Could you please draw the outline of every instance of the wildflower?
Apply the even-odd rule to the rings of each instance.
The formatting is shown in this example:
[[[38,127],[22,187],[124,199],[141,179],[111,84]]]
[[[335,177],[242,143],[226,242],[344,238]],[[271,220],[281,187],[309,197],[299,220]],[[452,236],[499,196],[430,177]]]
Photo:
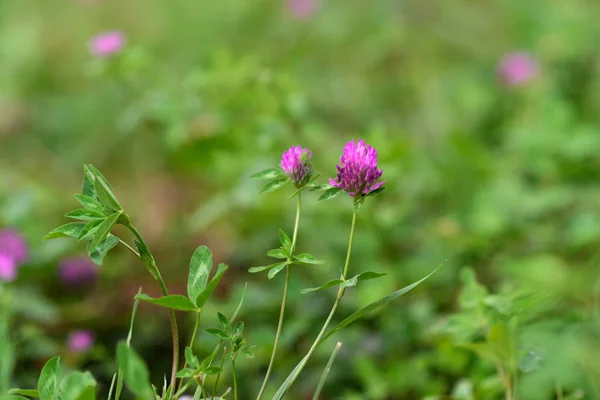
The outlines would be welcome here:
[[[312,16],[316,12],[317,8],[316,0],[287,0],[287,6],[288,10],[295,18],[300,19],[306,19]]]
[[[335,187],[345,190],[351,197],[359,198],[368,194],[382,187],[385,181],[378,181],[382,174],[382,170],[377,169],[377,151],[361,139],[356,142],[353,140],[346,144],[343,154],[340,159],[340,164],[336,165],[338,172],[336,179],[330,178],[330,184]]]
[[[301,187],[306,184],[310,180],[312,173],[312,152],[307,149],[300,146],[294,146],[282,154],[281,166],[284,172],[292,181],[296,187]]]
[[[23,237],[17,231],[10,229],[7,229],[0,231],[0,253],[11,258],[18,265],[25,263],[28,259],[28,248],[27,243]]]
[[[67,339],[67,347],[70,351],[75,352],[84,352],[89,350],[94,344],[95,340],[95,336],[93,332],[88,330],[76,330],[71,333]]]
[[[511,86],[518,86],[527,83],[536,77],[539,73],[539,69],[538,64],[532,56],[525,52],[513,52],[515,53],[508,54],[501,59],[498,70],[499,75],[503,82]]]
[[[71,286],[76,287],[82,285],[88,285],[94,283],[97,277],[97,270],[95,265],[86,257],[71,257],[62,261],[59,266],[59,275],[62,282],[67,286]]]
[[[0,253],[0,281],[12,281],[16,279],[17,273],[17,266],[12,258],[4,254]]]
[[[102,57],[109,56],[118,52],[122,49],[125,43],[125,38],[124,34],[120,31],[110,31],[98,35],[92,38],[89,43],[89,48],[91,53],[96,56]]]

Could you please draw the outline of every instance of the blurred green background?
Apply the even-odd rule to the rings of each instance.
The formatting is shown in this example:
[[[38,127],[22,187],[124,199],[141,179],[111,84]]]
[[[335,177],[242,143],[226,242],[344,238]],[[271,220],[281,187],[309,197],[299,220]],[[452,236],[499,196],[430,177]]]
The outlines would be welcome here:
[[[499,320],[515,324],[520,365],[535,362],[519,372],[519,399],[600,398],[600,284],[597,258],[600,239],[600,113],[599,2],[587,0],[401,0],[289,2],[282,0],[127,0],[0,0],[0,227],[17,228],[28,240],[32,255],[15,282],[5,283],[16,315],[8,329],[18,358],[9,378],[11,386],[34,387],[41,365],[59,353],[67,367],[91,370],[106,389],[114,372],[115,344],[126,336],[133,298],[139,287],[156,296],[159,288],[127,250],[118,246],[106,258],[96,285],[75,289],[61,283],[57,266],[69,256],[85,255],[85,245],[72,240],[40,241],[43,235],[65,221],[63,214],[77,206],[71,194],[80,191],[83,163],[92,163],[102,171],[149,244],[172,292],[184,294],[189,258],[196,247],[206,243],[217,261],[232,266],[203,315],[202,328],[215,326],[217,310],[231,313],[249,282],[242,314],[250,342],[257,345],[256,359],[239,362],[242,399],[251,398],[258,391],[271,350],[284,276],[270,280],[246,270],[269,261],[263,253],[277,245],[277,228],[291,232],[295,208],[289,190],[259,196],[260,183],[247,179],[254,172],[277,164],[284,149],[297,144],[313,149],[315,170],[329,178],[347,140],[362,138],[377,148],[388,190],[366,203],[360,214],[351,271],[374,270],[389,273],[388,277],[359,285],[344,297],[337,319],[418,279],[449,258],[448,263],[427,282],[380,313],[354,324],[337,336],[344,344],[323,392],[322,399],[498,399],[504,396],[495,363],[464,345],[483,339],[491,324]],[[306,194],[297,247],[327,261],[326,265],[294,269],[283,337],[270,392],[282,381],[310,345],[332,305],[333,291],[301,295],[300,290],[335,278],[344,257],[351,216],[351,201],[343,196],[317,206],[317,194]],[[171,342],[166,310],[141,304],[132,345],[147,359],[156,385],[170,369]],[[333,340],[320,348],[288,398],[309,399],[334,344]],[[536,67],[529,78],[514,83],[502,73],[502,58],[519,51],[527,53]],[[121,50],[109,56],[90,55],[89,42],[97,33],[120,29],[127,40]],[[68,334],[76,329],[91,329],[97,337],[92,350],[76,354],[64,346]],[[193,322],[190,315],[179,315],[183,342],[188,342]],[[196,346],[198,354],[210,352],[215,340],[204,333]],[[489,292],[476,284],[470,269]]]

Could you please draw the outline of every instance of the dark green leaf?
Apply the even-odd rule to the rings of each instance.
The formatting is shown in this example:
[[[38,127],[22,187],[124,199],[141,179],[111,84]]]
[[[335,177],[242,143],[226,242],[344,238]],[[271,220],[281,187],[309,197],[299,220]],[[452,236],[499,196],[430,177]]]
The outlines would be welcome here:
[[[102,205],[95,199],[97,198],[92,197],[82,194],[75,194],[74,196],[79,203],[86,209],[104,214],[104,209]]]
[[[105,219],[98,227],[95,233],[88,249],[90,254],[96,249],[101,242],[105,240],[116,223],[122,212],[116,212]]]
[[[57,228],[53,230],[44,236],[42,240],[47,240],[57,238],[63,238],[70,237],[77,238],[85,225],[84,223],[72,222],[73,223],[68,223]]]
[[[288,263],[286,262],[278,262],[280,263],[276,263],[269,265],[265,266],[253,267],[249,269],[250,274],[251,273],[255,273],[259,272],[273,268],[283,265],[284,266]]]
[[[267,252],[266,255],[273,258],[282,259],[286,259],[289,257],[288,256],[285,251],[286,250],[280,249],[274,249]]]
[[[229,319],[226,316],[219,312],[217,314],[220,326],[225,331],[229,331],[231,328],[231,323]]]
[[[40,400],[58,400],[59,390],[59,383],[61,378],[60,361],[60,357],[54,357],[47,362],[42,369],[38,382],[38,389]]]
[[[98,226],[104,221],[102,220],[97,220],[95,221],[91,221],[85,225],[85,226],[81,231],[78,237],[77,238],[79,241],[84,240],[91,240],[91,239],[95,233]]]
[[[285,177],[280,177],[274,179],[270,181],[261,189],[260,193],[269,193],[281,188],[289,182],[289,178]]]
[[[374,196],[384,191],[385,189],[385,187],[381,187],[377,189],[368,193],[366,196]]]
[[[235,325],[233,331],[234,331],[234,335],[240,335],[243,333],[244,327],[244,322],[242,321],[238,321]]]
[[[171,295],[165,296],[158,298],[154,298],[142,293],[135,296],[135,298],[153,304],[172,309],[183,311],[198,311],[197,307],[186,297],[181,295]]]
[[[281,263],[281,264],[272,268],[268,271],[268,279],[272,279],[274,277],[282,270],[286,267],[287,263]]]
[[[195,251],[190,261],[190,266],[187,286],[187,290],[189,298],[195,301],[198,297],[206,288],[210,272],[212,268],[212,254],[206,246],[200,246]]]
[[[254,174],[249,177],[251,178],[261,180],[270,180],[276,178],[285,176],[282,170],[277,168],[269,168],[264,170],[263,170]]]
[[[89,245],[88,251],[91,260],[97,265],[102,265],[103,260],[107,253],[120,242],[120,238],[114,235],[109,234],[106,239],[99,244],[92,252],[91,249],[91,242]]]
[[[283,230],[279,229],[278,233],[279,235],[279,239],[283,249],[289,254],[291,252],[291,248],[292,242],[291,240]]]
[[[187,346],[184,353],[186,361],[188,364],[195,368],[199,368],[199,362],[198,358],[194,355],[192,349],[188,346]]]
[[[94,183],[95,178],[90,170],[88,170],[87,166],[84,166],[84,176],[82,188],[82,194],[91,198],[95,198],[96,196],[95,188]]]
[[[70,218],[81,220],[86,220],[90,221],[99,220],[103,220],[105,217],[105,215],[96,211],[85,209],[77,209],[65,214],[65,217]]]
[[[216,273],[206,287],[198,296],[195,301],[198,308],[202,308],[219,283],[224,274],[227,270],[228,266],[222,263],[219,265]]]
[[[209,329],[205,329],[205,332],[218,338],[221,339],[225,340],[230,339],[230,335],[226,332],[220,329],[214,328],[207,328]]]
[[[335,279],[329,281],[323,285],[319,287],[311,288],[309,288],[301,290],[301,293],[304,294],[312,292],[324,290],[331,287],[339,285],[345,281],[341,279]]]
[[[340,194],[342,193],[342,189],[334,187],[324,191],[322,195],[319,197],[318,202],[319,203],[329,200],[330,200],[336,197]]]
[[[313,255],[306,253],[302,253],[295,256],[294,257],[295,262],[297,262],[307,264],[323,264],[326,262],[323,260],[317,260]]]
[[[379,273],[371,271],[367,271],[362,273],[361,273],[347,280],[340,284],[340,287],[343,288],[352,287],[356,285],[358,281],[361,281],[375,279],[379,277],[387,275],[384,273]]]
[[[122,372],[126,387],[130,390],[137,396],[143,399],[149,399],[154,395],[149,382],[149,374],[148,369],[143,360],[137,353],[124,342],[119,342],[117,349],[117,357],[119,368]]]
[[[91,165],[87,165],[88,170],[92,172],[95,178],[94,181],[94,186],[96,191],[96,195],[103,206],[111,210],[116,211],[122,211],[122,207],[118,201],[114,193],[112,188],[104,176],[96,169]]]
[[[310,191],[325,191],[333,188],[335,187],[329,184],[321,184],[319,185],[318,185],[311,187]]]

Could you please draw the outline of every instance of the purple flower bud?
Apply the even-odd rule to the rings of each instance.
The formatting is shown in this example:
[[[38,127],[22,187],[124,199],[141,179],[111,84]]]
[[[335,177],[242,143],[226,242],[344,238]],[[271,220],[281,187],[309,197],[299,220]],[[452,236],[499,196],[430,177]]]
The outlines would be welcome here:
[[[312,173],[312,152],[307,149],[300,146],[294,146],[283,153],[281,161],[281,166],[284,172],[292,181],[296,187],[300,187],[306,184],[310,180]]]
[[[498,70],[499,75],[503,82],[511,86],[518,86],[527,83],[539,75],[539,68],[535,59],[527,53],[523,52],[516,52],[507,55],[502,58],[499,65]]]
[[[305,19],[309,18],[316,12],[317,8],[316,0],[287,0],[287,6],[288,10],[295,18],[300,19]]]
[[[71,333],[67,339],[67,343],[66,344],[68,349],[73,352],[84,352],[89,350],[94,344],[95,340],[95,336],[93,332],[88,330],[76,330]]]
[[[125,43],[125,38],[124,34],[120,31],[110,31],[98,35],[92,38],[89,43],[89,48],[91,53],[96,56],[102,57],[109,56],[120,51],[123,47]]]
[[[340,164],[336,166],[338,171],[336,179],[330,178],[330,184],[335,187],[343,189],[353,197],[362,197],[383,186],[386,181],[378,181],[381,176],[383,171],[377,169],[377,151],[361,139],[356,142],[353,140],[346,144],[343,154],[340,159]]]
[[[62,261],[59,266],[59,275],[62,282],[67,286],[74,287],[78,287],[93,284],[96,280],[98,273],[96,266],[88,257],[71,257]]]
[[[17,274],[17,266],[12,258],[0,252],[0,281],[15,281]]]
[[[29,258],[27,242],[25,240],[17,231],[10,229],[7,229],[0,231],[0,253],[12,259],[16,266],[20,265],[26,262]]]

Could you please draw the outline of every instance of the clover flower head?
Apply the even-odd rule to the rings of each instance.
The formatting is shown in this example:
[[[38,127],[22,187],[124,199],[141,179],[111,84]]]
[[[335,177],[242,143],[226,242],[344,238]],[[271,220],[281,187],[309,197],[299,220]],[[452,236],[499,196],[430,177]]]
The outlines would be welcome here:
[[[94,55],[100,57],[104,57],[112,55],[120,51],[124,47],[125,43],[125,38],[124,34],[120,31],[109,31],[95,36],[90,40],[89,45],[90,52]]]
[[[338,171],[336,179],[330,177],[330,184],[335,187],[342,189],[355,198],[359,198],[368,194],[380,188],[384,185],[385,181],[379,181],[383,171],[377,168],[377,151],[371,146],[365,143],[364,140],[352,140],[346,144],[344,151],[340,159],[340,163],[336,166]]]
[[[539,67],[537,61],[528,53],[521,51],[505,55],[500,61],[498,71],[500,78],[504,83],[510,86],[520,86],[532,80],[539,75]]]
[[[88,330],[76,330],[71,333],[67,339],[67,347],[70,351],[75,352],[83,352],[87,351],[94,345],[95,341],[95,336],[93,332]]]
[[[300,187],[306,184],[310,180],[312,173],[312,151],[309,150],[300,146],[294,146],[283,153],[281,161],[281,167],[284,172],[292,181],[296,187]]]

